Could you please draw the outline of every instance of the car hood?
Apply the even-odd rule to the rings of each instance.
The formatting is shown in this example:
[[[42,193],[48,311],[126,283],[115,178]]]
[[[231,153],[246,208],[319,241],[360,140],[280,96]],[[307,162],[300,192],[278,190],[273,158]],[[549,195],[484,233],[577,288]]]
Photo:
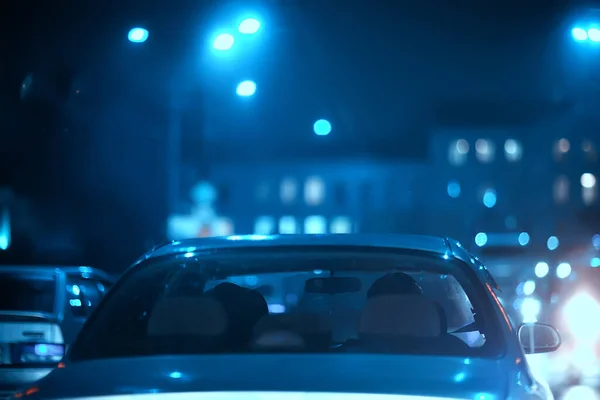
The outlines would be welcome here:
[[[500,360],[471,358],[419,356],[342,354],[306,355],[262,354],[258,355],[231,355],[148,357],[88,361],[67,364],[65,368],[57,369],[37,384],[39,396],[46,399],[128,395],[132,394],[189,393],[238,392],[234,397],[243,397],[239,392],[312,392],[311,400],[325,399],[317,393],[348,393],[393,394],[409,396],[395,399],[402,400],[415,396],[451,399],[506,398],[511,365]]]

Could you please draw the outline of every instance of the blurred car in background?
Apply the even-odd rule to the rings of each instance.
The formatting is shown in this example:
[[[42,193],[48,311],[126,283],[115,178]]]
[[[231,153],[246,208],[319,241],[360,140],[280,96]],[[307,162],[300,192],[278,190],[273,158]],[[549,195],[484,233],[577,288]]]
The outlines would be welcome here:
[[[114,281],[112,277],[100,270],[88,267],[5,266],[0,266],[0,394],[11,394],[18,388],[38,380],[55,368],[64,355],[66,346],[72,343],[88,316]]]
[[[174,242],[151,251],[125,273],[89,319],[59,367],[37,383],[14,394],[12,398],[45,399],[81,398],[151,399],[280,399],[301,397],[305,399],[478,399],[553,399],[547,385],[531,376],[524,354],[553,351],[561,344],[558,332],[551,326],[533,323],[514,328],[496,296],[497,285],[483,264],[455,242],[447,239],[421,236],[302,235],[264,236],[251,235]],[[274,287],[262,292],[253,287]]]
[[[577,277],[562,283],[555,296],[553,307],[552,322],[560,331],[563,338],[563,345],[560,350],[553,354],[547,367],[547,378],[551,385],[559,392],[563,391],[572,386],[582,385],[596,388],[600,388],[600,270],[593,268],[578,270]]]

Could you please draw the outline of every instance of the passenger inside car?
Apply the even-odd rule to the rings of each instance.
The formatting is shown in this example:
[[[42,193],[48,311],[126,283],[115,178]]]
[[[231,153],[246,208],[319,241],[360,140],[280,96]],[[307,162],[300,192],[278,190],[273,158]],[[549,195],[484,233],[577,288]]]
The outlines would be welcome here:
[[[169,335],[176,332],[183,336],[196,335],[196,349],[209,347],[226,349],[231,352],[262,351],[316,351],[385,352],[422,353],[424,347],[436,347],[438,353],[449,354],[464,352],[468,347],[464,342],[448,333],[446,313],[440,304],[424,295],[421,286],[408,274],[400,272],[386,274],[375,280],[366,293],[366,299],[356,323],[356,333],[337,345],[331,341],[331,316],[297,309],[293,313],[281,314],[269,314],[267,301],[259,292],[230,282],[223,282],[202,294],[197,292],[194,297],[165,298],[155,307],[148,329],[154,335]],[[194,318],[189,318],[189,310],[193,310]],[[186,290],[183,294],[192,294]]]
[[[252,337],[254,327],[262,317],[268,314],[268,306],[266,300],[259,292],[229,282],[225,282],[218,285],[205,293],[206,296],[214,298],[222,304],[228,317],[229,323],[226,332],[227,339],[232,350],[244,350],[248,348]]]
[[[96,354],[158,354],[277,352],[308,352],[312,353],[345,352],[427,354],[476,356],[479,348],[487,349],[485,341],[473,345],[453,336],[454,328],[448,326],[447,312],[453,312],[453,326],[469,326],[473,321],[472,305],[455,276],[415,269],[406,272],[393,268],[376,272],[366,267],[359,270],[324,271],[305,270],[260,274],[250,277],[235,275],[213,279],[201,269],[185,268],[181,274],[157,274],[150,270],[146,274],[151,281],[153,272],[157,281],[142,288],[136,284],[121,292],[134,299],[130,307],[113,309],[109,315],[112,320],[90,349]],[[265,296],[253,289],[266,283],[276,289]],[[149,287],[156,294],[150,297],[146,292]],[[121,328],[128,320],[130,329]],[[250,283],[247,288],[237,283]]]

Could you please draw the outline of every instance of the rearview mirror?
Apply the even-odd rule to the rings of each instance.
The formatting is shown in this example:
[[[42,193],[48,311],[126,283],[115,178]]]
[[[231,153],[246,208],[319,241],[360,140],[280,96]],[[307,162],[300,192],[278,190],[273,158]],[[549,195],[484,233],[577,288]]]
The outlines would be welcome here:
[[[519,341],[523,349],[526,354],[535,354],[552,352],[558,349],[561,344],[561,340],[559,332],[553,327],[549,325],[538,323],[524,323],[519,326],[517,333]]]
[[[360,279],[352,277],[328,277],[326,278],[316,278],[308,279],[305,284],[305,293],[329,294],[333,295],[334,294],[349,293],[361,291],[362,285]]]

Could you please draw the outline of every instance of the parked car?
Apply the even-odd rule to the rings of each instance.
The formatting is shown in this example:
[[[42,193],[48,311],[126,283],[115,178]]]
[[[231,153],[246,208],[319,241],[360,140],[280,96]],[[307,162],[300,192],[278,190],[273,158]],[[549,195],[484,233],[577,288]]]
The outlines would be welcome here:
[[[12,398],[45,399],[128,399],[132,398],[173,399],[343,399],[395,400],[422,399],[530,399],[545,400],[553,398],[547,384],[533,377],[524,354],[549,352],[561,345],[557,330],[545,324],[529,323],[515,329],[498,299],[496,283],[483,264],[452,239],[419,236],[305,235],[265,236],[252,235],[177,241],[153,250],[128,269],[89,319],[59,367],[40,381],[15,394]],[[272,298],[255,289],[266,283],[274,287]]]
[[[11,394],[18,388],[36,381],[50,372],[64,356],[65,348],[73,342],[87,318],[114,282],[114,278],[100,270],[88,267],[34,266],[0,266],[0,394]]]

